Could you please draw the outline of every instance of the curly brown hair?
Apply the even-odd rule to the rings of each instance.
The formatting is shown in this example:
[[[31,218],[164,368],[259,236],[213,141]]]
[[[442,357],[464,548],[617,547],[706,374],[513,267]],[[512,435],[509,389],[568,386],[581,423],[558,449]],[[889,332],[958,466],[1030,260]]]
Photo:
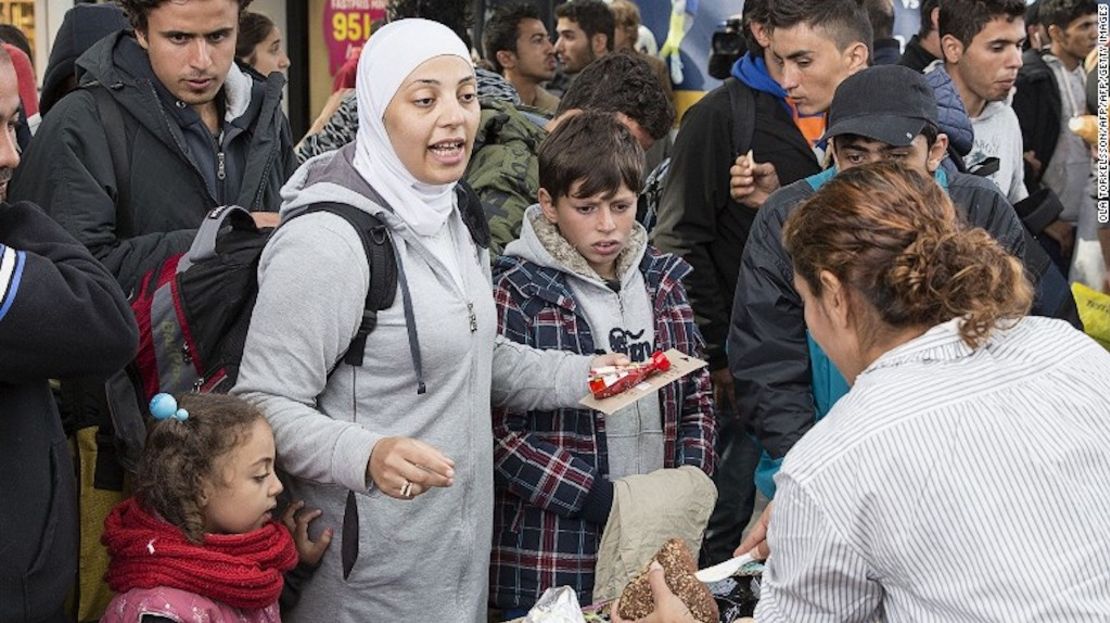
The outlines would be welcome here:
[[[211,482],[221,464],[221,460],[244,440],[253,424],[264,417],[260,410],[241,399],[225,395],[189,393],[179,397],[179,406],[190,413],[185,422],[172,419],[152,422],[134,481],[134,495],[144,509],[158,514],[168,522],[180,528],[191,541],[200,543],[204,533],[204,518],[200,500],[205,482]]]
[[[932,179],[895,163],[878,163],[853,168],[837,175],[799,208],[785,223],[783,234],[785,247],[792,257],[796,273],[805,279],[815,296],[821,294],[820,272],[827,270],[861,296],[873,310],[856,308],[864,316],[880,320],[889,327],[933,326],[954,318],[964,318],[959,330],[963,341],[974,349],[984,342],[1000,320],[1020,318],[1028,312],[1034,293],[1020,260],[1006,252],[985,230],[962,225],[949,197]],[[878,325],[871,335],[880,337],[883,327]]]
[[[123,9],[135,31],[145,33],[147,29],[147,21],[149,13],[163,4],[172,1],[180,2],[182,0],[117,0],[117,4]],[[245,10],[252,0],[236,0],[239,6],[240,13]]]

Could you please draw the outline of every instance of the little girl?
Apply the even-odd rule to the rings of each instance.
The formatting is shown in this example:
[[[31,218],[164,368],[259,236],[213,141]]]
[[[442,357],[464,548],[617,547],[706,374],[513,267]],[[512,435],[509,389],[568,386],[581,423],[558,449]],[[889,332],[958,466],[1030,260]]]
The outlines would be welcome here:
[[[151,623],[197,621],[280,622],[278,601],[283,589],[283,574],[297,565],[299,549],[303,563],[317,564],[332,537],[329,529],[314,543],[307,538],[307,523],[319,515],[319,511],[292,516],[302,505],[293,504],[283,518],[285,525],[273,519],[278,495],[283,488],[275,473],[275,451],[272,430],[260,411],[242,400],[225,395],[193,394],[182,396],[180,410],[172,395],[158,394],[150,404],[154,419],[135,478],[134,496],[114,508],[105,521],[103,540],[111,559],[105,580],[116,594],[102,619],[106,623]]]

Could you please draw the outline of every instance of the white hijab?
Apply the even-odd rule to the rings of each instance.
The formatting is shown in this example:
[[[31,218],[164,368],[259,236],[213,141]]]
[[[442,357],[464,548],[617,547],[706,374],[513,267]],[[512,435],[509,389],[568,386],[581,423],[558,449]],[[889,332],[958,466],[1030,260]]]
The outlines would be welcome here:
[[[356,140],[354,166],[362,176],[390,205],[398,216],[421,236],[435,235],[446,222],[453,208],[455,183],[436,185],[422,183],[411,174],[397,156],[384,125],[385,110],[404,81],[419,65],[437,56],[452,55],[460,57],[470,64],[471,58],[465,45],[453,31],[439,23],[422,19],[404,19],[386,25],[372,35],[361,55],[357,72],[357,94],[359,125]]]

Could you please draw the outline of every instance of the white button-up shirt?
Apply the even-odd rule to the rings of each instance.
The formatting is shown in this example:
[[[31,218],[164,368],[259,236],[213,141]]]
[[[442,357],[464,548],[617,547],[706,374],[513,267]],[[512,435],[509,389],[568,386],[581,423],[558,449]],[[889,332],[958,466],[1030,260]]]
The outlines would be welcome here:
[[[1110,621],[1110,353],[1062,321],[1028,317],[1012,329],[996,332],[987,344],[974,352],[959,339],[955,321],[943,324],[881,356],[859,376],[853,389],[788,454],[776,479],[778,488],[769,533],[771,554],[756,618],[759,622],[874,621]]]

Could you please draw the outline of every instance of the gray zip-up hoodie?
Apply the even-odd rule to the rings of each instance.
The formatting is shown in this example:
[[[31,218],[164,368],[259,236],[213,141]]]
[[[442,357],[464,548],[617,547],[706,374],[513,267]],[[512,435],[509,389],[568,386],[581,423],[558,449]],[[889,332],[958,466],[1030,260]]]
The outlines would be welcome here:
[[[639,266],[647,247],[647,234],[643,227],[636,224],[624,250],[618,255],[616,271],[619,283],[609,284],[590,267],[585,259],[560,233],[555,225],[546,220],[539,205],[533,205],[525,211],[520,238],[506,246],[505,254],[522,258],[539,266],[552,268],[564,273],[576,303],[589,326],[598,349],[626,354],[636,363],[649,359],[655,344],[653,307]],[[615,480],[633,474],[644,474],[664,467],[664,439],[662,413],[658,399],[645,399],[632,404],[606,418],[605,429],[609,480]]]
[[[352,166],[350,146],[306,162],[283,190],[283,216],[324,201],[347,203],[375,214],[391,229],[398,260],[399,285],[393,306],[378,313],[378,324],[367,340],[363,367],[338,363],[359,325],[370,280],[368,263],[357,232],[336,214],[314,213],[289,221],[277,230],[260,258],[258,295],[235,392],[261,407],[274,429],[279,467],[289,474],[290,494],[325,513],[311,528],[314,538],[327,526],[337,533],[316,574],[304,587],[302,600],[286,620],[338,623],[393,621],[485,621],[493,497],[491,403],[521,409],[573,406],[585,393],[590,357],[529,349],[498,338],[487,251],[474,245],[456,208],[447,225],[460,251],[462,288],[401,219],[353,189],[366,184]],[[455,461],[455,484],[406,501],[388,497],[367,481],[367,464],[376,442],[386,436],[414,437],[435,447]],[[348,489],[358,494],[360,553],[348,580],[342,578],[340,559],[344,505]],[[402,294],[406,286],[411,296],[411,314],[423,365],[413,362]],[[427,392],[418,396],[416,368],[421,368]]]

